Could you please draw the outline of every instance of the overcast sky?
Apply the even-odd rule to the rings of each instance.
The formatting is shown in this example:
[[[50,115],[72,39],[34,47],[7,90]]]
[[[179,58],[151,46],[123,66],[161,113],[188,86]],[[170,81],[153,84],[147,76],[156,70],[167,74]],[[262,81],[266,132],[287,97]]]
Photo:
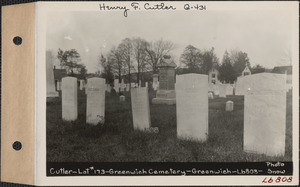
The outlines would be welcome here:
[[[179,64],[179,58],[184,49],[187,45],[192,45],[202,50],[214,47],[218,57],[221,62],[225,50],[237,49],[246,52],[250,60],[251,65],[260,64],[268,68],[283,65],[290,65],[291,46],[292,38],[291,12],[285,11],[217,11],[195,12],[177,11],[169,12],[165,11],[147,12],[132,12],[125,18],[120,11],[113,12],[53,12],[48,15],[47,24],[47,49],[53,51],[55,56],[59,47],[64,50],[77,49],[81,56],[82,62],[86,65],[89,72],[96,72],[97,60],[100,54],[107,54],[112,46],[117,46],[125,37],[140,37],[150,42],[155,41],[160,39],[172,41],[177,47],[171,52],[177,64]]]

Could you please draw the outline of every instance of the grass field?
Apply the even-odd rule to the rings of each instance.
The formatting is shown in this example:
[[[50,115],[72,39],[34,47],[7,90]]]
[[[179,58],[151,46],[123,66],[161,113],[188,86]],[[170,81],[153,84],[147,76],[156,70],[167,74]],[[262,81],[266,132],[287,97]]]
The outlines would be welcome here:
[[[151,122],[153,127],[159,127],[159,134],[150,134],[133,130],[130,95],[125,92],[126,102],[119,102],[119,95],[106,93],[105,122],[104,126],[94,126],[86,125],[85,121],[86,109],[86,97],[83,91],[78,91],[78,111],[79,115],[78,120],[71,122],[65,122],[61,120],[61,102],[60,98],[47,103],[47,161],[50,162],[248,162],[271,161],[292,161],[292,98],[289,94],[287,98],[286,152],[284,157],[269,157],[265,155],[245,153],[243,150],[243,108],[244,96],[233,96],[225,98],[216,98],[209,101],[209,136],[207,141],[203,143],[177,139],[176,134],[176,106],[162,105],[154,105],[150,104]],[[224,112],[225,102],[231,99],[234,103],[234,112]],[[155,95],[154,91],[149,92],[150,102]]]

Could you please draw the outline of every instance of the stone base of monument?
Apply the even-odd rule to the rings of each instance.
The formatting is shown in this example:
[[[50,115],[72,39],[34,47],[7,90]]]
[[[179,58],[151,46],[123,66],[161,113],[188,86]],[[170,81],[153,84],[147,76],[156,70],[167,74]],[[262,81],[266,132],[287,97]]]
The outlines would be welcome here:
[[[176,99],[175,90],[158,90],[156,96],[156,98],[153,98],[152,101],[153,104],[165,104],[172,105],[176,104]]]

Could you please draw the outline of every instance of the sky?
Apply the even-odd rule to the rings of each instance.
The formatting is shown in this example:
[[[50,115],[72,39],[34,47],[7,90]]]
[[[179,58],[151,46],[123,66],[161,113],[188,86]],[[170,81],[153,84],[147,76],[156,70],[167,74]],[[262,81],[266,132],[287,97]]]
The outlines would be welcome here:
[[[125,37],[141,37],[149,42],[153,42],[161,39],[170,41],[174,43],[175,47],[171,55],[175,59],[175,63],[179,64],[179,58],[187,45],[193,45],[201,50],[214,48],[217,56],[221,62],[225,50],[239,50],[247,53],[250,60],[251,66],[258,64],[271,69],[275,66],[291,65],[292,26],[291,13],[287,11],[232,11],[220,10],[201,12],[177,11],[170,12],[164,11],[148,12],[144,11],[138,12],[131,12],[126,18],[120,11],[106,12],[52,12],[48,14],[47,21],[47,50],[51,50],[55,56],[59,47],[64,50],[75,49],[81,54],[82,63],[86,65],[89,73],[97,72],[97,62],[100,54],[106,55],[113,46],[117,46]]]

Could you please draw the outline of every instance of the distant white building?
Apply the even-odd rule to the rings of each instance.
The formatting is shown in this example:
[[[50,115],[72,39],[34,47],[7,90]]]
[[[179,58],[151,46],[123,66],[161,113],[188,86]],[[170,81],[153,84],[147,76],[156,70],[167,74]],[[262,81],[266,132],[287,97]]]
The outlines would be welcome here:
[[[208,74],[208,78],[209,84],[215,84],[219,82],[218,78],[219,74],[219,72],[216,68],[212,68],[209,72]]]
[[[248,66],[246,66],[242,73],[242,77],[249,75],[251,75],[251,72]]]

